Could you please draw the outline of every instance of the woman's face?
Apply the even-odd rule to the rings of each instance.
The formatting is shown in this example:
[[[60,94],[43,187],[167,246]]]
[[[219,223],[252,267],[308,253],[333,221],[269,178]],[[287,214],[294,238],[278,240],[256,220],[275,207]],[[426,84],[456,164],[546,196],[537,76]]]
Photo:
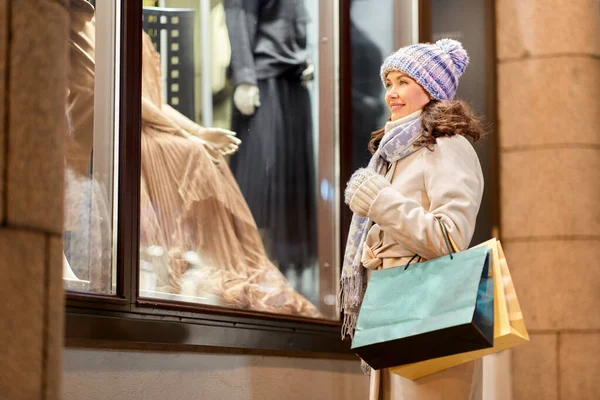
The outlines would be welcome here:
[[[392,71],[387,74],[385,85],[386,89],[385,100],[391,112],[391,120],[393,121],[411,114],[423,108],[431,99],[428,93],[415,81],[402,72],[396,71]]]

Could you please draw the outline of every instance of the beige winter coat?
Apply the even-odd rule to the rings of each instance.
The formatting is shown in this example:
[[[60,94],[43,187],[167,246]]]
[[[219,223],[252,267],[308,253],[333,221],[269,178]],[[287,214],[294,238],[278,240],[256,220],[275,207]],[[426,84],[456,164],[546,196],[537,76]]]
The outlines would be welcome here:
[[[480,163],[471,143],[462,136],[439,138],[432,151],[423,148],[390,166],[386,176],[391,183],[391,187],[384,189],[377,195],[370,208],[368,216],[374,223],[369,232],[363,251],[363,264],[370,269],[403,265],[416,254],[428,259],[439,257],[448,253],[439,225],[434,218],[441,217],[454,241],[460,249],[467,248],[474,231],[476,218],[481,201],[484,183]]]
[[[474,232],[476,218],[482,198],[484,183],[481,167],[476,153],[470,142],[461,136],[439,138],[432,151],[423,148],[389,166],[386,176],[392,186],[381,190],[371,205],[368,216],[373,222],[363,249],[362,263],[369,269],[388,268],[406,264],[415,253],[429,260],[448,253],[440,228],[435,219],[441,217],[458,249],[467,248]],[[387,370],[375,371],[372,375],[371,399],[408,400],[481,399],[481,360],[412,381],[392,374]]]

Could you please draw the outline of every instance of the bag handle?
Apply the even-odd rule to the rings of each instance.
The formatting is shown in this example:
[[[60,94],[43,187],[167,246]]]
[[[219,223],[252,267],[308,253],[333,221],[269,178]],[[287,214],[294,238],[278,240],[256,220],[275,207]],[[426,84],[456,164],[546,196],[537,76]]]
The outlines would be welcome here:
[[[435,217],[436,221],[437,220],[443,235],[444,241],[447,247],[450,258],[453,259],[453,253],[459,252],[454,243],[451,239],[446,227],[441,218],[442,217]],[[414,259],[418,257],[417,263],[421,262],[422,257],[417,254],[415,254],[408,262],[405,266],[404,270],[407,270],[409,266]]]
[[[417,254],[416,254],[408,261],[409,262],[405,265],[404,270],[407,270],[409,266],[414,259],[418,257],[417,263],[421,262],[422,258],[422,257]]]
[[[443,222],[441,217],[435,217],[438,222],[442,231],[444,239],[445,242],[448,250],[448,253],[450,256],[452,260],[453,258],[452,254],[458,252],[451,239],[446,226]]]

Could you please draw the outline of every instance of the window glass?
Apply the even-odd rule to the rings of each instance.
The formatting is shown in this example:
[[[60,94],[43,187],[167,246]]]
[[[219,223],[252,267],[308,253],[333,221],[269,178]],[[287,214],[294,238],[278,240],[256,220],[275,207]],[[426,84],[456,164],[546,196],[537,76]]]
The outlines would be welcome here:
[[[352,97],[352,160],[353,170],[367,166],[370,156],[367,149],[371,132],[383,127],[389,115],[384,98],[384,88],[379,76],[379,71],[384,59],[394,51],[394,0],[352,0],[350,22],[351,53]]]
[[[332,142],[335,131],[320,132],[320,109],[335,114],[334,105],[320,102],[319,72],[325,69],[319,62],[319,8],[323,4],[315,0],[224,0],[167,0],[144,2],[143,16],[142,81],[142,150],[140,252],[140,293],[141,297],[190,302],[257,311],[336,320],[335,299],[337,276],[334,260],[322,255],[336,253],[333,227],[336,198],[334,193],[335,155],[333,146],[320,144]],[[329,80],[335,75],[331,63]]]
[[[68,131],[65,137],[65,214],[63,242],[63,275],[65,289],[110,294],[115,294],[114,243],[113,212],[116,206],[113,198],[115,139],[115,96],[118,44],[117,7],[121,7],[119,1],[102,1],[95,7],[93,3],[85,0],[68,0],[67,5],[71,20],[69,36],[69,49],[70,67],[67,100]]]

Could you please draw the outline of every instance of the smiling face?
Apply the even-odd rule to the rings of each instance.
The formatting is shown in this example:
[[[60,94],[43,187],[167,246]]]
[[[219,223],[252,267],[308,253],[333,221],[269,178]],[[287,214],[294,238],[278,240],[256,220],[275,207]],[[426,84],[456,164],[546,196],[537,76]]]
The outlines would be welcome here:
[[[430,95],[414,80],[404,73],[397,71],[390,71],[386,77],[385,83],[386,89],[385,100],[391,112],[391,120],[393,121],[411,114],[423,108],[431,99]]]

